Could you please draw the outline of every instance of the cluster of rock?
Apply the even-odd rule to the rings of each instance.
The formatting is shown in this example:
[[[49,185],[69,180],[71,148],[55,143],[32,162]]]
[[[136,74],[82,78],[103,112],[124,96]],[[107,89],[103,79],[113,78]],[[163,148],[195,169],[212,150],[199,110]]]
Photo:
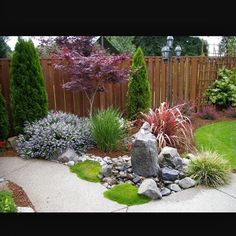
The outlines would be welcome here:
[[[161,150],[157,148],[157,141],[155,137],[151,132],[151,128],[148,123],[144,123],[139,132],[135,134],[132,147],[131,156],[121,156],[117,158],[111,158],[107,156],[103,158],[98,156],[90,155],[86,155],[78,156],[73,149],[69,149],[64,153],[58,157],[58,161],[64,163],[65,165],[72,166],[78,162],[83,161],[90,160],[99,162],[101,166],[101,172],[99,176],[103,185],[107,188],[111,188],[117,184],[128,183],[135,185],[139,188],[137,193],[145,195],[153,199],[160,199],[164,196],[195,186],[195,181],[184,174],[184,170],[187,166],[189,161],[187,158],[183,158],[178,154],[177,149],[166,146]]]

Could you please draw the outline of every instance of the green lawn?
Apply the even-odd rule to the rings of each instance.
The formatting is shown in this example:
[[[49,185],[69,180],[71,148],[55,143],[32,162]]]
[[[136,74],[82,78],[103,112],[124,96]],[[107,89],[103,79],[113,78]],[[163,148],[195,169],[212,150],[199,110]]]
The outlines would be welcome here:
[[[12,193],[5,191],[0,191],[0,213],[12,213],[17,211],[16,206],[14,202],[14,200],[12,196]]]
[[[109,199],[117,202],[121,204],[128,205],[128,206],[135,205],[143,204],[149,202],[150,200],[148,197],[141,195],[138,194],[138,189],[137,187],[132,185],[133,184],[119,184],[110,189],[105,192],[104,191],[104,196]]]
[[[87,161],[77,163],[76,165],[70,167],[71,172],[76,173],[79,178],[92,182],[100,182],[100,180],[98,177],[99,171],[100,173],[101,168],[99,163],[95,161],[85,160]]]
[[[196,145],[199,150],[212,150],[217,152],[220,154],[229,161],[232,167],[232,168],[236,169],[236,121],[226,121],[222,122],[219,122],[204,126],[197,129],[194,134],[194,138]]]

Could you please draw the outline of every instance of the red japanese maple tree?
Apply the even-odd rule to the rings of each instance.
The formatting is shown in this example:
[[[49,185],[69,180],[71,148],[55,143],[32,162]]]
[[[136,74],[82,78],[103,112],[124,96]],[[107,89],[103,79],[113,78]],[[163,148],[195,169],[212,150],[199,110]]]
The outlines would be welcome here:
[[[130,69],[121,68],[120,66],[121,62],[126,60],[129,58],[129,54],[124,53],[117,55],[108,55],[105,50],[103,50],[93,43],[94,36],[59,36],[54,39],[48,40],[44,40],[41,42],[49,46],[52,42],[57,45],[57,50],[52,55],[52,63],[54,67],[70,75],[71,80],[63,85],[64,88],[75,92],[84,92],[90,104],[89,111],[89,116],[92,116],[94,99],[97,92],[102,92],[105,90],[104,85],[107,83],[119,83],[127,80],[130,74],[132,73]]]

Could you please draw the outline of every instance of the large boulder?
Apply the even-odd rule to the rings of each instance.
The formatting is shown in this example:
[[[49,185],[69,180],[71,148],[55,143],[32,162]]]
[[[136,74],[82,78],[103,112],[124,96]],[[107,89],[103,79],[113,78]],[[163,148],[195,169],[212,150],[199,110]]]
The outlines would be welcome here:
[[[175,169],[182,170],[183,168],[183,164],[182,159],[177,151],[177,150],[178,149],[167,146],[163,148],[158,156],[158,161],[160,166],[163,167],[170,167]]]
[[[76,162],[78,159],[79,158],[75,151],[72,149],[68,148],[66,151],[57,158],[58,161],[64,163],[71,161],[72,161]]]
[[[145,179],[140,186],[138,190],[138,194],[144,195],[149,197],[150,198],[154,200],[157,199],[161,199],[162,197],[162,195],[158,187],[157,186],[156,182],[152,179]]]
[[[135,174],[146,177],[151,177],[158,176],[159,174],[160,168],[158,164],[157,155],[158,157],[157,142],[156,138],[151,132],[151,128],[150,126],[146,121],[141,128],[138,133],[135,134],[135,139],[132,146],[131,155],[131,159],[132,169]]]

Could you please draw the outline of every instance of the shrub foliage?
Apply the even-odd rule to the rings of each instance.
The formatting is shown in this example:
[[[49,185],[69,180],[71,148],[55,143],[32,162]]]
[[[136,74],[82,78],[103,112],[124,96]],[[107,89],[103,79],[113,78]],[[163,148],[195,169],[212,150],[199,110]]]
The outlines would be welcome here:
[[[92,135],[97,145],[101,150],[105,151],[109,151],[116,150],[118,146],[119,140],[120,142],[123,137],[124,133],[124,129],[122,127],[121,120],[121,115],[118,111],[118,110],[112,108],[108,108],[108,109],[102,111],[98,111],[91,119],[91,127]]]
[[[24,41],[23,39],[19,38],[16,44],[14,53],[12,58],[11,67],[10,93],[12,106],[13,120],[16,132],[18,134],[22,132],[25,122],[31,122],[43,117],[47,115],[48,107],[47,95],[44,83],[44,79],[38,56],[36,50],[32,41]]]
[[[187,171],[187,174],[197,181],[197,183],[211,187],[215,187],[226,184],[229,182],[230,172],[230,167],[227,161],[220,156],[220,155],[215,152],[206,151],[204,152],[198,153],[198,155],[190,160]]]
[[[93,145],[89,124],[89,120],[86,118],[79,118],[75,115],[61,112],[56,112],[50,111],[46,117],[37,121],[31,123],[27,123],[23,131],[23,134],[20,134],[17,139],[16,150],[20,157],[25,158],[36,158],[51,159],[55,159],[63,152],[68,148],[74,149],[78,154],[84,152]]]
[[[0,191],[0,213],[11,213],[16,212],[16,206],[15,204],[11,193],[6,191]]]
[[[131,68],[134,72],[131,79],[130,80],[128,86],[128,98],[127,107],[128,117],[129,119],[133,119],[137,116],[139,112],[146,112],[150,106],[151,104],[151,97],[150,84],[148,78],[146,65],[144,60],[144,56],[141,48],[138,48],[135,53],[132,60],[132,64]]]
[[[9,132],[9,124],[7,112],[6,107],[6,103],[4,98],[1,92],[1,86],[0,88],[0,140],[6,140],[8,136]]]
[[[201,118],[204,119],[212,120],[216,119],[217,115],[217,111],[215,106],[213,105],[206,105],[202,107],[201,110],[202,111],[199,111],[196,115]]]

